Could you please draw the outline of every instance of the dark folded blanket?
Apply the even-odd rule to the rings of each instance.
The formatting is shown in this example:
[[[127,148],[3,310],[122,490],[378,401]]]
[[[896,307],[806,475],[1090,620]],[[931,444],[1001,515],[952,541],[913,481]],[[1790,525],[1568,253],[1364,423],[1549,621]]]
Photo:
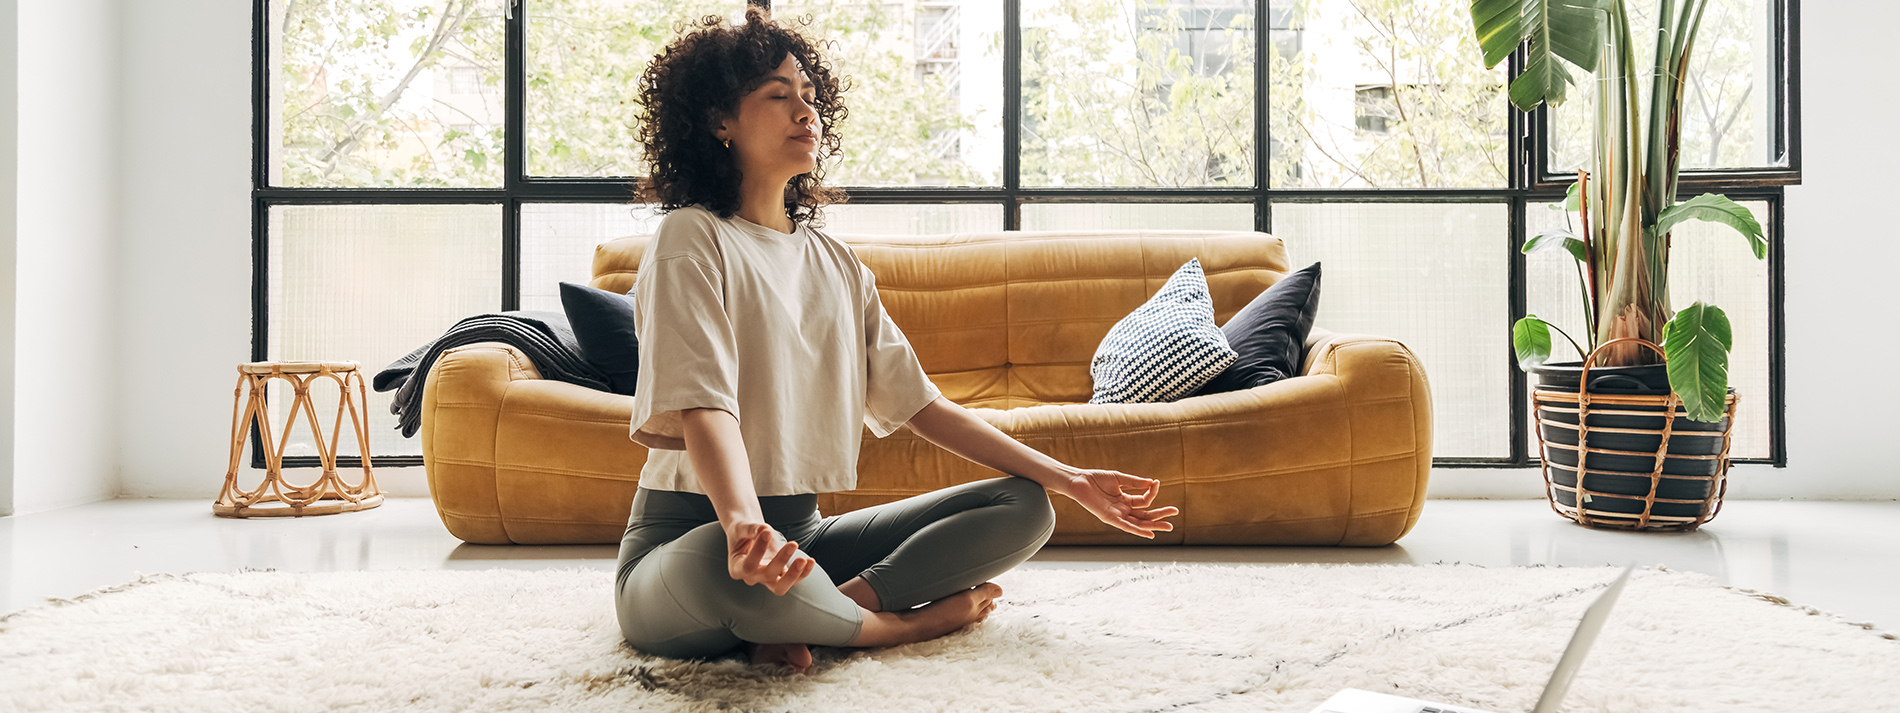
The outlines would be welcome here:
[[[390,412],[398,417],[397,429],[406,437],[412,437],[419,429],[423,387],[429,370],[443,351],[467,344],[490,341],[506,343],[523,351],[544,378],[572,383],[604,391],[610,390],[606,374],[584,359],[575,335],[565,314],[551,311],[518,310],[476,315],[459,321],[437,339],[396,360],[373,377],[372,388],[379,393],[395,389]]]

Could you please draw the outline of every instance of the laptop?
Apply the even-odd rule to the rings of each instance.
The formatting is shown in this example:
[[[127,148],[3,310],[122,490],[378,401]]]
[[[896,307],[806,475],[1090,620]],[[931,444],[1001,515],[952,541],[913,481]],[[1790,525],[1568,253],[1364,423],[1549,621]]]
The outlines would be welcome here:
[[[1531,713],[1557,713],[1559,704],[1590,646],[1604,623],[1613,604],[1623,588],[1634,566],[1632,561],[1608,588],[1584,612],[1579,625]],[[1311,713],[1494,713],[1479,709],[1445,704],[1350,688],[1340,691],[1314,709]]]

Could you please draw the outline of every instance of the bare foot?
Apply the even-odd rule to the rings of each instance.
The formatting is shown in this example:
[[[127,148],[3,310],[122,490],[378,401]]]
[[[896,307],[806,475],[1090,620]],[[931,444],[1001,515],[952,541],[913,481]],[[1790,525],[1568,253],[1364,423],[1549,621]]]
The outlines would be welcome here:
[[[972,623],[983,621],[994,608],[1003,588],[992,582],[987,582],[920,607],[899,612],[885,611],[863,611],[864,621],[858,635],[846,646],[857,647],[882,647],[926,641],[959,630]]]
[[[1002,592],[1001,586],[989,581],[968,589],[943,598],[918,609],[899,613],[900,617],[917,627],[918,641],[932,639],[958,630],[970,624],[983,621],[996,605],[996,600]]]
[[[762,644],[746,641],[742,642],[752,664],[777,664],[791,667],[794,673],[806,673],[813,662],[813,657],[807,645],[802,643],[784,643]]]

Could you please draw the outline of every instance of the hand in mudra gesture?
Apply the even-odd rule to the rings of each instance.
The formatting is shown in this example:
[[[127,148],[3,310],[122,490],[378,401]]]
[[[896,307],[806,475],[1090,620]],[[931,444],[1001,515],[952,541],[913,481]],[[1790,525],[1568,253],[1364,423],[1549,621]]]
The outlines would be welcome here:
[[[782,540],[774,528],[763,522],[738,523],[728,533],[728,570],[731,577],[749,585],[763,584],[776,595],[783,595],[812,571],[816,564],[813,558],[799,551],[796,542]]]
[[[1149,509],[1158,491],[1160,481],[1106,469],[1081,469],[1076,478],[1070,481],[1066,494],[1105,523],[1131,533],[1151,539],[1154,531],[1171,531],[1174,525],[1162,519],[1180,513],[1176,507]],[[1137,491],[1133,493],[1124,492],[1123,487]]]

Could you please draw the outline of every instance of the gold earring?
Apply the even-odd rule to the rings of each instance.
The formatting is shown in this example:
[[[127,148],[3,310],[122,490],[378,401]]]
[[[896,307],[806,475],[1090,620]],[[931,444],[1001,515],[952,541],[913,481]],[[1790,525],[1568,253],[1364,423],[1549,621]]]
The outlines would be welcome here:
[[[724,147],[730,150],[730,138],[723,140]]]

